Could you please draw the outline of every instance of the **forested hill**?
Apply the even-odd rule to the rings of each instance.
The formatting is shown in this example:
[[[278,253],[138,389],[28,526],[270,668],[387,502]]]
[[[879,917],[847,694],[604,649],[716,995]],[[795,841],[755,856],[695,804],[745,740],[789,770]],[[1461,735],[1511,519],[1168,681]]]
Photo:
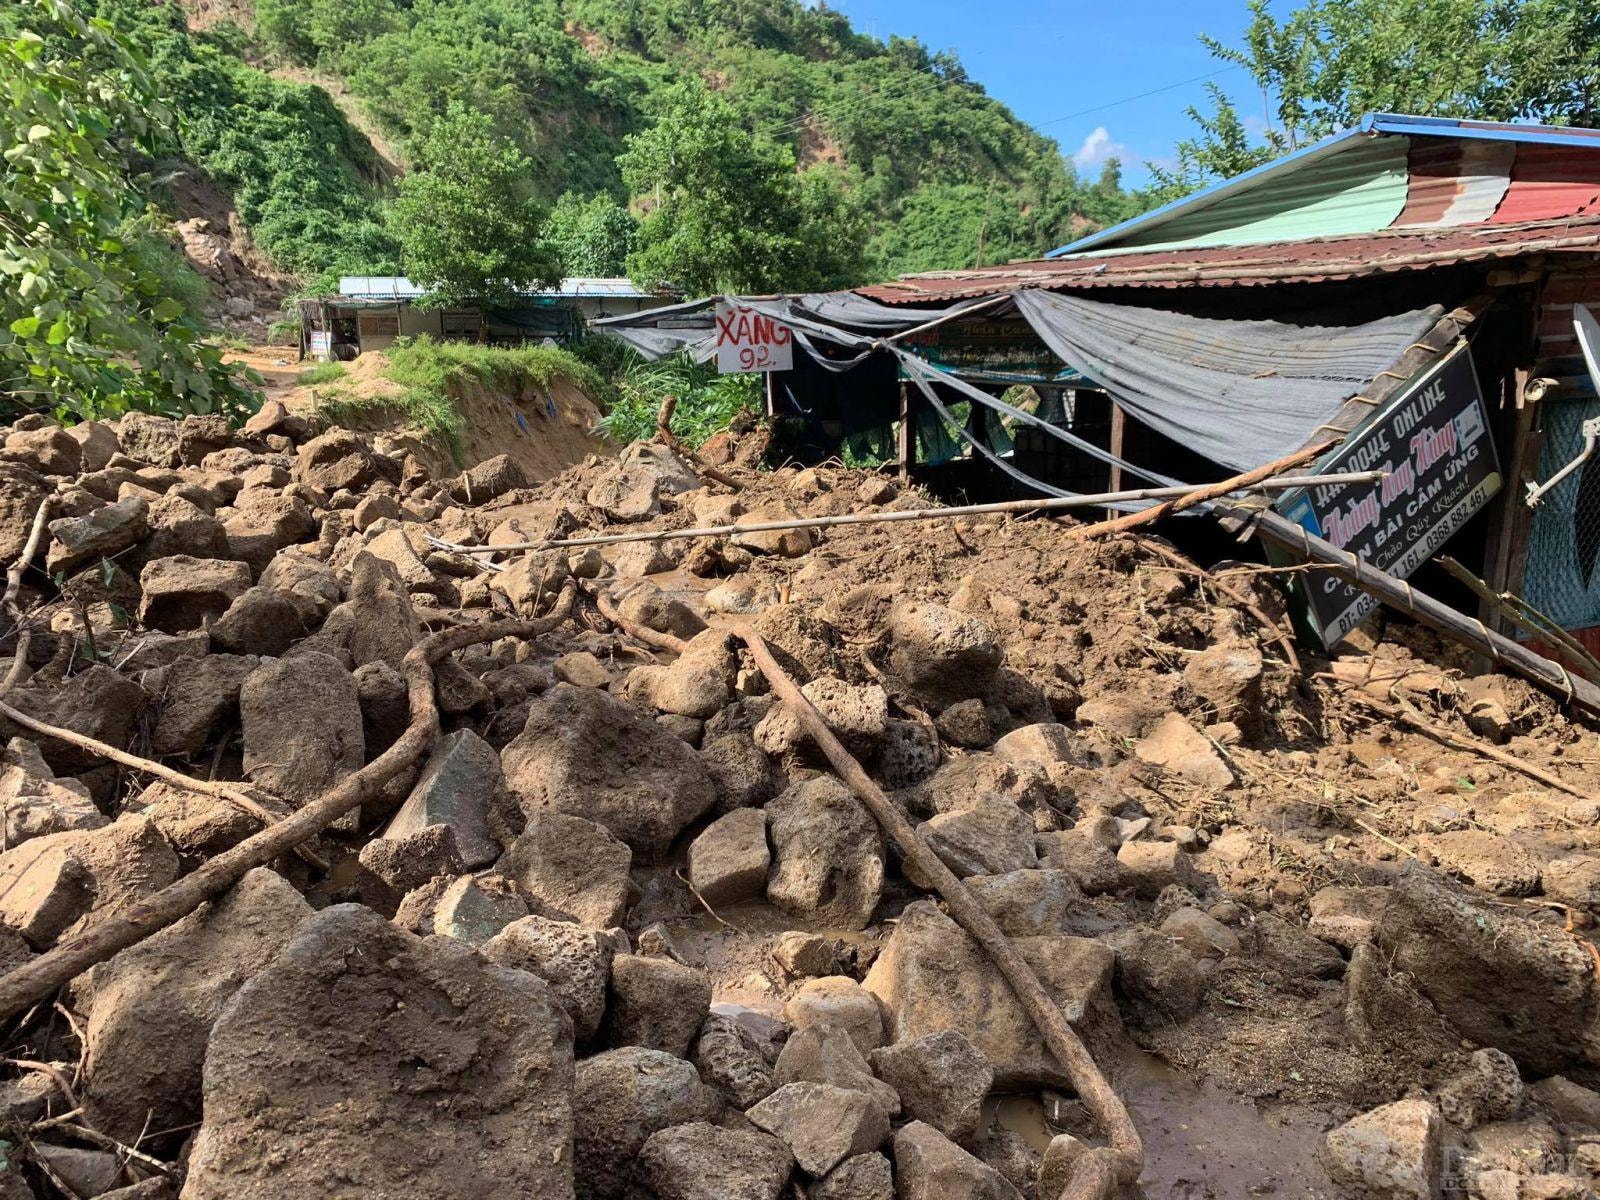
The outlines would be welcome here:
[[[181,114],[183,153],[231,197],[259,246],[277,265],[304,278],[405,269],[406,233],[392,206],[397,174],[462,171],[451,150],[465,139],[487,139],[481,187],[511,166],[531,184],[527,202],[550,246],[544,270],[655,275],[688,285],[811,287],[1035,255],[1091,227],[1123,219],[1142,205],[1118,186],[1115,166],[1094,180],[1079,180],[1055,143],[1020,122],[967,76],[958,61],[911,40],[867,38],[838,13],[790,0],[253,0],[191,0],[188,9],[148,0],[93,0],[147,55],[159,87]],[[760,224],[763,210],[781,217],[771,230],[729,239],[728,227]],[[431,210],[463,197],[459,189],[417,196]]]

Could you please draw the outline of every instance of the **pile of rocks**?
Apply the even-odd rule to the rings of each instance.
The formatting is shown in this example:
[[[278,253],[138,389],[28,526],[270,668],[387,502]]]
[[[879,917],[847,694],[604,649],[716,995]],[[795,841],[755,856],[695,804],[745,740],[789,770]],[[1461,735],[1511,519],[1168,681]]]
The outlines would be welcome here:
[[[570,579],[607,592],[625,619],[687,642],[681,655],[653,654],[591,610],[534,642],[505,639],[458,650],[435,670],[442,735],[426,756],[305,849],[75,981],[58,1020],[42,1009],[17,1024],[5,1056],[24,1064],[0,1088],[11,1141],[0,1197],[560,1196],[708,1200],[1055,1197],[1096,1130],[1064,1095],[1069,1080],[979,946],[933,900],[729,634],[728,620],[750,620],[831,727],[985,906],[1103,1061],[1144,1045],[1189,1071],[1323,1106],[1327,1176],[1362,1195],[1423,1197],[1452,1177],[1474,1197],[1581,1195],[1600,1159],[1600,1097],[1581,1086],[1600,1060],[1593,958],[1563,925],[1486,897],[1540,891],[1585,907],[1600,875],[1584,813],[1561,812],[1564,846],[1524,839],[1532,873],[1488,873],[1507,856],[1457,835],[1509,839],[1510,826],[1427,825],[1424,851],[1476,890],[1375,854],[1297,798],[1293,825],[1264,814],[1306,781],[1429,805],[1403,777],[1305,730],[1305,687],[1265,654],[1245,614],[1152,567],[1129,542],[1059,552],[1049,526],[971,520],[941,534],[796,531],[480,558],[439,546],[502,546],[575,533],[928,504],[873,474],[818,470],[754,475],[738,496],[706,486],[665,448],[639,445],[535,487],[504,457],[435,480],[403,441],[325,430],[271,404],[239,431],[208,417],[12,427],[0,449],[0,566],[18,558],[39,505],[53,505],[43,563],[20,597],[35,631],[6,702],[31,717],[206,778],[246,783],[273,820],[316,799],[391,748],[411,718],[400,662],[427,631],[545,612]],[[0,964],[9,969],[137,903],[262,828],[260,811],[119,768],[74,743],[8,726],[1,764]],[[1560,720],[1536,698],[1474,686],[1461,715],[1513,739]],[[1058,1120],[1034,1143],[994,1125],[987,1101],[1016,1091],[1055,1095]],[[1338,1044],[1342,1065],[1307,1082],[1308,1055]],[[1480,781],[1479,824],[1501,779],[1453,761]]]

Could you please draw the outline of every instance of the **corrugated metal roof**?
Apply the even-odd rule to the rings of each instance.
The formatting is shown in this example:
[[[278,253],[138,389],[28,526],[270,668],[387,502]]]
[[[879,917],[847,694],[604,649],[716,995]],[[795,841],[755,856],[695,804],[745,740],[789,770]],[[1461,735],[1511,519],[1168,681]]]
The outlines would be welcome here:
[[[1600,215],[1512,226],[1492,224],[1450,227],[1394,228],[1372,233],[1243,247],[1181,248],[1131,252],[1115,256],[1085,255],[1006,264],[966,271],[931,272],[857,290],[859,294],[889,304],[939,303],[1029,288],[1057,290],[1117,287],[1249,286],[1344,279],[1547,253],[1580,253],[1600,255]]]
[[[1600,170],[1600,131],[1377,113],[1364,119],[1359,126],[1050,253],[1047,258],[1086,253],[1117,254],[1136,247],[1237,244],[1371,231],[1398,224],[1460,224],[1491,220],[1511,224],[1590,212],[1597,193],[1587,190]],[[1391,213],[1387,209],[1396,183],[1389,171],[1409,175],[1408,193]],[[1386,153],[1406,157],[1399,148],[1408,146],[1410,159],[1370,177],[1364,173],[1383,160]]]
[[[644,299],[653,298],[653,293],[639,289],[630,279],[618,277],[567,277],[554,289],[526,292],[525,295],[552,298],[601,298]],[[403,276],[348,276],[340,278],[340,295],[361,299],[405,300],[419,298],[425,291]]]
[[[1132,231],[1116,243],[1119,250],[1147,245],[1176,246],[1231,246],[1364,232],[1390,225],[1406,206],[1408,138],[1366,137],[1350,142],[1342,152],[1319,158],[1285,174],[1270,187],[1257,186],[1235,192],[1204,207],[1177,214],[1150,229]]]

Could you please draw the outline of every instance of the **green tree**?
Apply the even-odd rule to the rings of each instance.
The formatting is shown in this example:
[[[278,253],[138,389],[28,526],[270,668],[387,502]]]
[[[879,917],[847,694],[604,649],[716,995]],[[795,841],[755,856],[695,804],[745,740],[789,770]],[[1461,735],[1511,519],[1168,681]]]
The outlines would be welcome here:
[[[171,252],[138,221],[146,203],[133,185],[144,162],[171,146],[172,114],[158,99],[150,77],[136,51],[105,22],[88,20],[64,0],[20,0],[0,20],[0,93],[9,101],[0,122],[0,421],[24,411],[51,411],[64,418],[86,418],[137,408],[175,413],[248,411],[259,399],[235,370],[221,363],[218,351],[203,344],[206,327],[190,306],[194,295],[163,294],[163,281],[173,278]]]
[[[1179,145],[1177,169],[1155,172],[1160,200],[1173,198],[1208,182],[1245,170],[1353,124],[1368,112],[1384,111],[1478,119],[1592,126],[1600,119],[1600,5],[1562,0],[1313,0],[1279,18],[1272,14],[1267,0],[1251,0],[1251,18],[1238,47],[1208,37],[1202,40],[1219,60],[1244,68],[1259,95],[1268,126],[1259,141],[1248,138],[1235,101],[1213,86],[1211,114],[1189,110],[1199,129]]]
[[[576,276],[613,277],[625,273],[627,257],[633,246],[637,223],[625,207],[608,195],[585,197],[576,192],[565,192],[552,209],[546,227],[546,233],[566,274]]]
[[[866,221],[835,170],[819,168],[798,175],[792,149],[746,130],[731,102],[693,78],[667,89],[654,127],[631,137],[619,163],[624,180],[645,212],[627,271],[640,285],[672,284],[694,293],[824,289],[858,282],[865,271]]]
[[[506,304],[520,291],[555,285],[562,273],[554,252],[543,236],[544,211],[531,192],[528,159],[515,146],[496,136],[489,116],[453,104],[444,116],[433,123],[415,149],[416,171],[402,179],[389,217],[406,275],[439,304]]]

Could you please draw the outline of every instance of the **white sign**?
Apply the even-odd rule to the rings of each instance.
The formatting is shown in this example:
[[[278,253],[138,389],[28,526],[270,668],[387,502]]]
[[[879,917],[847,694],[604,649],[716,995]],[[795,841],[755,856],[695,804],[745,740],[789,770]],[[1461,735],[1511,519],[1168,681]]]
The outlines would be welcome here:
[[[332,333],[328,331],[312,331],[310,335],[310,353],[315,358],[325,360],[331,356],[332,348]]]
[[[719,373],[748,373],[792,370],[793,365],[793,334],[787,326],[746,306],[727,303],[718,304],[715,314],[717,334],[717,364]]]

